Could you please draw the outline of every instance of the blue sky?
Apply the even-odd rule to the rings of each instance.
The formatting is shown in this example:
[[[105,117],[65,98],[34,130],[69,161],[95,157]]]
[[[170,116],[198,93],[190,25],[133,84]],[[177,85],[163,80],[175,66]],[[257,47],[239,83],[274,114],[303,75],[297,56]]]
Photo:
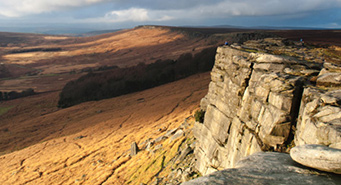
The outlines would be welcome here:
[[[151,24],[177,26],[205,26],[224,25],[249,26],[301,27],[341,28],[341,0],[208,0],[98,0],[0,0],[0,31],[13,30],[25,30],[25,28],[47,28],[51,27],[56,28],[82,28],[92,30],[130,28],[139,25]]]

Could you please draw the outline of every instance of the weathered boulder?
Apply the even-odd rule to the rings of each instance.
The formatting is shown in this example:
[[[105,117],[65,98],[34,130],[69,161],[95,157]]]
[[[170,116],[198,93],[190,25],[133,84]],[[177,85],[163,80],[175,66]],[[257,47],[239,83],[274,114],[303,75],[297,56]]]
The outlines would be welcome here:
[[[317,86],[332,87],[340,87],[341,85],[341,65],[325,62],[323,66],[324,66],[323,70],[320,73],[317,79]]]
[[[163,140],[164,140],[168,138],[163,135],[159,137],[154,140],[153,142],[158,143],[162,141]]]
[[[324,74],[318,77],[317,81],[317,85],[322,86],[341,86],[341,73],[328,73]]]
[[[269,152],[264,153],[257,153],[249,156],[238,162],[235,168],[227,169],[215,172],[209,175],[202,177],[181,184],[184,185],[225,185],[234,184],[238,185],[261,184],[276,184],[289,185],[296,184],[313,185],[317,184],[322,185],[333,185],[340,184],[341,178],[339,175],[314,171],[303,167],[304,166],[299,165],[292,160],[288,154]]]
[[[186,148],[180,151],[180,155],[177,160],[179,161],[183,161],[189,153],[193,152],[193,149],[191,147],[187,146]]]
[[[167,138],[171,137],[177,130],[177,128],[173,129],[168,131],[167,132],[164,136]]]
[[[138,147],[136,142],[133,142],[131,145],[131,151],[130,155],[133,156],[135,156],[136,155],[138,151]]]
[[[178,138],[182,137],[182,135],[183,137],[185,133],[182,129],[178,129],[180,130],[177,130],[173,136],[171,137],[169,142],[171,142],[177,139]]]
[[[306,166],[320,170],[334,173],[341,174],[341,150],[339,149],[332,148],[322,145],[300,145],[302,146],[297,146],[291,149],[290,154],[291,158],[295,161],[305,166]]]

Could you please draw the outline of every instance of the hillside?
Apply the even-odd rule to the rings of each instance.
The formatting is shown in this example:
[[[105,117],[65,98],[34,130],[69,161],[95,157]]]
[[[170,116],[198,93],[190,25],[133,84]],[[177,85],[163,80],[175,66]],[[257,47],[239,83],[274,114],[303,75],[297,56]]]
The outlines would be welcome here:
[[[195,54],[205,48],[218,45],[218,41],[207,38],[200,35],[194,37],[183,33],[166,28],[160,27],[154,28],[144,27],[126,30],[90,37],[68,37],[28,34],[0,33],[0,40],[4,40],[0,50],[0,78],[6,78],[0,81],[1,86],[0,91],[23,90],[32,87],[35,91],[40,92],[59,90],[65,85],[67,81],[77,78],[92,69],[105,68],[112,66],[124,67],[137,65],[139,63],[151,63],[161,59],[177,59],[181,54],[188,53]],[[42,86],[40,82],[51,84],[48,86]]]
[[[81,179],[79,183],[92,184],[100,184],[107,179],[113,185],[128,179],[124,175],[127,170],[126,166],[130,164],[128,155],[131,143],[135,141],[139,144],[148,139],[155,139],[170,130],[177,127],[198,108],[198,101],[206,94],[210,75],[206,73],[148,90],[107,100],[86,103],[58,111],[54,110],[56,103],[52,101],[48,104],[42,105],[41,101],[54,98],[57,94],[53,93],[38,97],[33,96],[23,102],[20,107],[11,109],[2,120],[10,119],[1,126],[1,136],[9,138],[0,142],[4,151],[4,144],[8,143],[6,152],[17,148],[28,147],[22,150],[0,156],[1,184],[44,184],[48,183],[59,184],[72,184]],[[42,114],[37,105],[45,106],[48,113]],[[137,159],[130,159],[133,163]],[[34,146],[26,147],[35,143]]]
[[[240,33],[229,34],[234,30],[226,30],[226,35],[222,35],[220,30],[219,35],[214,35],[215,29],[208,34],[206,29],[202,32],[195,29],[183,30],[179,28],[157,27],[145,26],[92,37],[79,38],[29,34],[1,33],[0,38],[6,43],[0,49],[1,61],[0,68],[7,73],[0,80],[0,92],[19,91],[31,88],[39,94],[32,96],[9,101],[0,101],[1,132],[5,133],[1,135],[1,154],[21,149],[44,140],[48,132],[51,134],[60,129],[68,123],[59,123],[60,119],[87,119],[82,117],[86,113],[66,118],[57,115],[60,111],[57,107],[60,91],[67,82],[77,79],[91,70],[106,70],[116,64],[122,67],[140,63],[154,62],[160,59],[163,60],[176,59],[181,55],[185,53],[197,54],[205,48],[218,45],[223,38],[230,38]],[[251,33],[247,39],[255,37],[263,37],[263,35]],[[241,33],[235,40],[242,39],[249,33]],[[45,115],[52,114],[57,116],[45,120]],[[74,128],[67,132],[75,133],[82,129]],[[122,50],[132,50],[126,53]],[[89,51],[96,53],[89,55]],[[96,59],[103,58],[103,61]]]

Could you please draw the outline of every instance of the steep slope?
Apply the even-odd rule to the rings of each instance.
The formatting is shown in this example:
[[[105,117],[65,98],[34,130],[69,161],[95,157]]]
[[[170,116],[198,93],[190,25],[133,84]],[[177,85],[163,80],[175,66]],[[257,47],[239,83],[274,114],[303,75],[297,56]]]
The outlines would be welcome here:
[[[195,75],[180,81],[172,83],[148,90],[107,100],[86,103],[62,110],[47,109],[48,113],[44,115],[38,114],[31,114],[30,109],[22,108],[23,109],[12,108],[6,115],[22,114],[22,116],[15,126],[9,120],[7,124],[8,129],[4,130],[2,125],[1,133],[13,135],[12,140],[16,140],[19,147],[23,147],[22,141],[28,141],[25,149],[0,156],[1,184],[72,184],[76,183],[87,184],[115,184],[124,183],[129,177],[124,176],[137,158],[129,156],[130,143],[135,142],[141,147],[143,141],[156,138],[163,135],[168,131],[177,127],[198,108],[198,102],[207,92],[207,87],[209,80],[209,73]],[[33,97],[27,107],[35,103],[31,102],[36,98],[36,102],[55,95],[51,94],[41,98]],[[31,129],[32,133],[22,137],[22,131]],[[12,142],[11,146],[17,144]],[[34,118],[28,119],[31,115]]]

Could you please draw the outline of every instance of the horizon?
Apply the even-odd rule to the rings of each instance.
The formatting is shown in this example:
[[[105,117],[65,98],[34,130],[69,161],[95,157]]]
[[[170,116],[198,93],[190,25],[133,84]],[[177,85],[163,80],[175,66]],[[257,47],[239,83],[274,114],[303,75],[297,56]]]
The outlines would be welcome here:
[[[76,33],[84,33],[93,31],[126,29],[133,28],[140,25],[152,25],[184,27],[214,27],[222,25],[232,25],[233,27],[254,28],[256,27],[312,29],[341,29],[341,0],[290,0],[283,2],[267,0],[244,0],[240,2],[235,2],[231,0],[214,0],[209,2],[201,0],[175,1],[154,1],[150,0],[132,1],[127,2],[119,0],[76,0],[71,2],[66,0],[55,1],[37,0],[14,0],[10,1],[4,0],[0,0],[0,32],[46,33],[59,31],[61,34]]]
[[[170,27],[179,28],[197,28],[220,29],[227,29],[256,30],[341,30],[341,28],[334,28],[312,27],[292,27],[288,26],[286,27],[266,26],[262,26],[262,25],[250,27],[244,26],[224,25],[204,26],[206,25],[190,26],[185,26],[187,25],[181,26],[159,25],[137,25],[133,27],[122,28],[110,29],[95,29],[78,27],[32,27],[18,28],[0,27],[0,32],[6,33],[19,33],[36,34],[57,35],[82,36],[86,36],[87,34],[92,35],[96,35],[114,32],[127,29],[133,29],[142,26]]]

